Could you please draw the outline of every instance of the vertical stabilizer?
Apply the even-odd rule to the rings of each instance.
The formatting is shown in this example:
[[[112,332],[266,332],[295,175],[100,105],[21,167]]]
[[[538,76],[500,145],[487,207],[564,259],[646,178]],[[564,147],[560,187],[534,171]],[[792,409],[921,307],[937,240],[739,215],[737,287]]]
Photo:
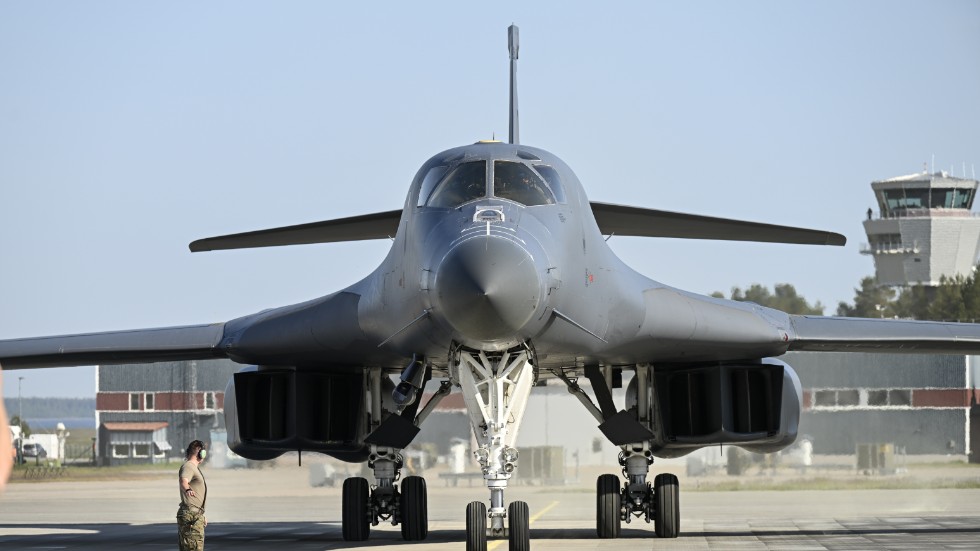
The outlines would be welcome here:
[[[519,144],[519,139],[518,104],[517,95],[516,70],[516,63],[518,58],[519,40],[519,31],[518,27],[512,24],[508,29],[508,44],[510,60],[510,119],[509,142],[512,144]]]

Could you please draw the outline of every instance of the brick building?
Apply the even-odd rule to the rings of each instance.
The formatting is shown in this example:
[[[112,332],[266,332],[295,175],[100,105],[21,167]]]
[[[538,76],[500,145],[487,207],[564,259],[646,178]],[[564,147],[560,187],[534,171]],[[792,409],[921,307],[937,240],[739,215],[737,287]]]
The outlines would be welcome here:
[[[243,366],[227,360],[209,360],[147,364],[99,366],[96,371],[96,403],[97,451],[101,464],[153,463],[180,457],[190,440],[199,439],[209,444],[211,430],[224,430],[224,390],[232,375]]]
[[[799,431],[813,437],[814,452],[825,454],[853,454],[857,443],[892,443],[906,450],[908,454],[969,454],[971,461],[977,461],[974,451],[980,444],[980,391],[976,388],[980,374],[980,356],[835,353],[790,353],[781,358],[797,369],[804,391],[804,410]]]

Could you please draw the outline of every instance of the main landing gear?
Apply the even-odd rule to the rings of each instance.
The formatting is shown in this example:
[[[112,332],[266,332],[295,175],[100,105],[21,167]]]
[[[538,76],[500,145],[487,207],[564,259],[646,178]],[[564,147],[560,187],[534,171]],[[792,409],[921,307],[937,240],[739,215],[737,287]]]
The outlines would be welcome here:
[[[410,476],[403,479],[399,489],[395,482],[402,465],[402,456],[393,450],[379,449],[372,451],[369,466],[373,468],[377,483],[372,489],[365,478],[355,477],[346,479],[343,484],[342,523],[343,539],[349,541],[364,541],[369,537],[371,525],[376,526],[382,521],[389,521],[394,525],[401,525],[402,538],[407,541],[420,541],[426,539],[428,531],[426,482],[422,477]]]
[[[674,538],[679,535],[679,486],[676,476],[664,473],[656,476],[652,485],[647,480],[649,468],[654,459],[651,449],[654,398],[652,370],[649,364],[636,365],[636,375],[627,390],[627,410],[616,412],[611,393],[612,370],[595,366],[585,366],[584,373],[591,382],[599,407],[595,405],[573,378],[558,370],[553,372],[600,424],[599,428],[611,442],[621,447],[619,462],[626,480],[622,485],[618,476],[609,474],[599,476],[596,483],[597,534],[599,538],[619,538],[622,521],[629,523],[634,517],[654,523],[657,537]]]
[[[529,508],[524,501],[516,501],[505,506],[504,491],[517,466],[518,450],[514,447],[520,425],[535,377],[532,361],[533,352],[528,348],[523,347],[500,353],[473,352],[457,348],[452,355],[451,376],[454,383],[461,388],[479,448],[473,453],[481,466],[485,481],[490,492],[489,511],[485,503],[477,501],[469,503],[466,508],[466,551],[487,551],[487,537],[508,537],[510,551],[526,551],[530,549]]]
[[[371,445],[368,465],[373,471],[375,483],[372,487],[364,477],[354,477],[344,480],[342,506],[342,530],[344,541],[365,541],[369,536],[371,527],[387,521],[396,526],[400,525],[403,539],[407,541],[420,541],[426,539],[428,532],[427,503],[427,490],[424,478],[417,476],[407,476],[398,483],[403,462],[400,450],[407,446],[418,432],[418,427],[450,391],[450,383],[445,380],[420,413],[417,399],[403,407],[401,413],[391,413],[398,407],[387,402],[394,385],[382,373],[380,369],[372,369],[368,374],[368,396],[370,405],[368,421],[373,430],[365,441]],[[425,374],[411,383],[417,392],[421,390],[425,382]]]
[[[597,534],[599,538],[619,538],[622,520],[629,523],[633,517],[642,518],[647,522],[654,522],[656,536],[663,538],[676,538],[679,534],[679,486],[677,477],[673,474],[663,473],[656,476],[652,485],[646,481],[649,467],[653,459],[646,444],[639,446],[625,446],[619,457],[627,481],[621,487],[619,477],[609,474],[600,475],[597,480]]]

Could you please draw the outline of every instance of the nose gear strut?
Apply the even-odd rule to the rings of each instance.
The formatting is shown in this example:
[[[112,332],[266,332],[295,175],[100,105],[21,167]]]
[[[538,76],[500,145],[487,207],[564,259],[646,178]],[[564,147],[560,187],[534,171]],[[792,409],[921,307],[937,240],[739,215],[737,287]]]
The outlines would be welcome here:
[[[500,537],[509,536],[511,550],[529,550],[528,508],[525,502],[512,502],[508,508],[505,504],[504,492],[517,466],[519,454],[515,446],[519,429],[531,390],[536,379],[533,350],[527,344],[501,353],[491,353],[455,348],[450,356],[450,378],[461,389],[478,445],[474,455],[481,467],[487,487],[490,491],[489,512],[482,502],[472,502],[467,507],[467,551],[484,551],[486,547],[486,536]]]

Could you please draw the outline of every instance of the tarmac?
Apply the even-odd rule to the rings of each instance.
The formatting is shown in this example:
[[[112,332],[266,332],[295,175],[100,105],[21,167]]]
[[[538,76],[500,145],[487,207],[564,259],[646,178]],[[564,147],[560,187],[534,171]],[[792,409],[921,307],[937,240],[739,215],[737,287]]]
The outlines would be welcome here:
[[[980,489],[749,491],[683,491],[697,484],[681,476],[681,538],[663,541],[655,537],[652,526],[638,520],[623,525],[622,538],[602,541],[595,537],[594,477],[590,471],[581,484],[556,486],[514,485],[507,491],[507,500],[526,500],[530,506],[533,549],[590,549],[847,550],[980,549]],[[373,528],[369,541],[354,543],[342,541],[340,523],[340,487],[310,487],[308,470],[289,465],[273,469],[243,470],[205,469],[209,488],[206,542],[207,550],[295,549],[299,550],[370,549],[457,550],[464,548],[464,508],[469,501],[487,499],[483,485],[448,487],[434,476],[429,479],[429,537],[423,542],[402,542],[399,528],[385,525]],[[10,484],[0,500],[0,549],[46,549],[153,550],[176,549],[175,511],[178,499],[175,464],[173,473],[162,473],[138,480],[58,481]],[[507,550],[507,540],[490,540],[489,549]],[[956,476],[974,476],[975,469],[951,469]]]

